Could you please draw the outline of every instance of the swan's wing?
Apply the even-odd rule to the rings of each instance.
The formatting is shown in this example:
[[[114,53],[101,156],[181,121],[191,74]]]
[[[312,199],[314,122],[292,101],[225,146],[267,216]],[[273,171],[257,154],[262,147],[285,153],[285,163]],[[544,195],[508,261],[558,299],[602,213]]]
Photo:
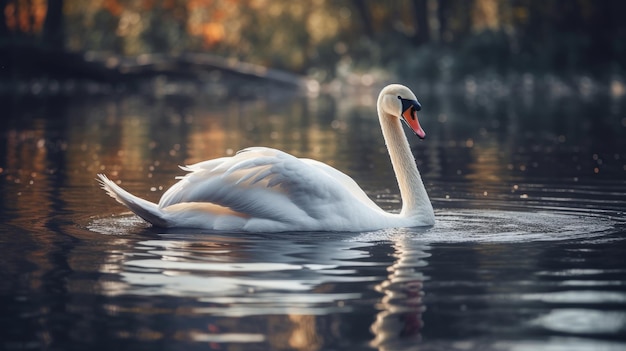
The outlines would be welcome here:
[[[220,205],[249,216],[282,220],[287,221],[294,216],[303,215],[315,217],[317,211],[326,205],[347,199],[363,202],[364,198],[371,202],[367,197],[348,176],[328,166],[316,161],[299,159],[286,153],[271,148],[250,148],[239,152],[233,157],[207,161],[183,168],[190,172],[164,194],[159,203],[160,208],[187,202],[207,202]]]
[[[301,159],[302,161],[311,165],[312,166],[317,168],[326,173],[334,179],[340,184],[355,197],[367,205],[374,208],[379,208],[367,195],[362,189],[351,177],[340,171],[322,162],[316,160],[310,159]]]

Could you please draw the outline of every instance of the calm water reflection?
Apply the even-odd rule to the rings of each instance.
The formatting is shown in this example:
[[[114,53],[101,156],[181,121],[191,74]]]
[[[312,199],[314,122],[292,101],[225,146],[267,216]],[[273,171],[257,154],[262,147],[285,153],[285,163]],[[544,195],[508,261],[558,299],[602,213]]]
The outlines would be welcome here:
[[[375,116],[375,91],[356,97],[330,98],[275,97],[266,99],[126,96],[28,100],[3,98],[6,114],[0,123],[0,263],[0,331],[2,349],[168,349],[325,350],[330,349],[515,350],[592,349],[621,350],[626,346],[626,247],[624,214],[626,210],[626,111],[624,98],[548,98],[537,93],[515,98],[488,98],[476,95],[440,95],[422,87],[419,96],[424,108],[420,118],[429,136],[424,142],[413,141],[416,158],[437,213],[438,225],[425,229],[398,229],[364,233],[250,234],[151,229],[100,191],[94,175],[104,171],[134,193],[155,201],[181,172],[176,166],[230,154],[252,144],[276,147],[297,155],[319,159],[351,174],[382,207],[392,210],[400,207],[397,188]]]

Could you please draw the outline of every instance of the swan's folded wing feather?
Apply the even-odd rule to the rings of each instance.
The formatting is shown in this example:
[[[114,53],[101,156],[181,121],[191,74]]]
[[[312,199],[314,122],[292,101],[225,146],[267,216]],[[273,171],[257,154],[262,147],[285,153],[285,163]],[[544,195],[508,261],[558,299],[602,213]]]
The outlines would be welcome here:
[[[345,187],[330,175],[328,170],[280,151],[267,148],[249,148],[238,153],[233,157],[223,159],[219,162],[193,165],[187,168],[190,172],[164,194],[159,204],[161,208],[184,202],[207,202],[217,204],[248,215],[252,217],[259,217],[285,220],[297,213],[311,216],[311,208],[316,208],[325,203],[332,203],[337,197],[345,198],[346,192]]]
[[[373,202],[356,182],[350,177],[344,173],[322,162],[316,160],[310,159],[300,159],[304,162],[324,172],[333,178],[355,197],[365,204],[370,207],[378,209],[378,206]]]

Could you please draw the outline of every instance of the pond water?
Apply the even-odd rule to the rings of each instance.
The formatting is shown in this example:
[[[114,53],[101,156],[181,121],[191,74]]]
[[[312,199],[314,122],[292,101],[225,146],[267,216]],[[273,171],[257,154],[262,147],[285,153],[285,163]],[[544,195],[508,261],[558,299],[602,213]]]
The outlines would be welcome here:
[[[471,93],[443,94],[424,87],[415,90],[423,106],[420,120],[429,137],[411,142],[438,220],[433,228],[404,228],[358,233],[212,233],[200,230],[151,228],[103,193],[94,177],[103,172],[133,193],[154,201],[183,173],[177,166],[226,155],[253,144],[276,147],[299,156],[319,159],[351,175],[380,206],[393,212],[401,206],[398,192],[375,114],[376,91],[332,97],[270,96],[266,98],[113,94],[102,96],[39,98],[2,97],[0,147],[0,350],[208,350],[624,350],[626,346],[626,105],[624,97],[555,95],[538,92],[498,97]]]

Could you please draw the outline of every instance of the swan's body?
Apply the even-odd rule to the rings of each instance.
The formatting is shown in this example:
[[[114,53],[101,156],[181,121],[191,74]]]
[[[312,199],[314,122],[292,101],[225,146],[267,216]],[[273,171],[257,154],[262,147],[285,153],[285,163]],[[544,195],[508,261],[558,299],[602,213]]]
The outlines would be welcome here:
[[[158,204],[141,199],[127,192],[103,175],[99,175],[103,187],[111,196],[148,222],[160,227],[186,227],[216,230],[266,232],[293,231],[359,231],[395,227],[425,226],[434,224],[434,213],[401,125],[401,117],[423,139],[424,133],[417,121],[416,111],[421,108],[412,92],[406,87],[399,85],[389,85],[381,91],[378,101],[379,120],[397,178],[404,206],[399,214],[387,213],[377,206],[349,176],[323,163],[309,159],[301,159],[271,148],[249,148],[241,151],[232,157],[225,157],[202,162],[182,168],[189,173],[164,193]]]

